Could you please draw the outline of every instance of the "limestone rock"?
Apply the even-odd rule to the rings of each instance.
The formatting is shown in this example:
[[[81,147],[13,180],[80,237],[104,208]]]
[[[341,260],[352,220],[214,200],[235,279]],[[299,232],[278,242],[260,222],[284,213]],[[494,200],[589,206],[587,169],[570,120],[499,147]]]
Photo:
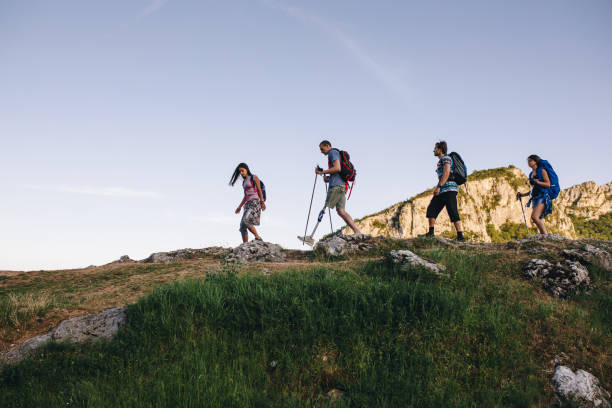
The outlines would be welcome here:
[[[578,262],[567,260],[554,264],[546,260],[538,259],[533,259],[524,265],[522,270],[523,276],[530,280],[540,281],[542,288],[554,296],[564,298],[572,295],[579,291],[588,290],[590,287],[590,280],[588,271],[583,265]]]
[[[607,251],[587,243],[582,249],[566,249],[561,252],[567,258],[581,262],[599,266],[609,271],[612,271],[612,255]]]
[[[128,255],[124,255],[120,257],[118,261],[115,261],[119,263],[133,262],[133,261]]]
[[[52,340],[58,342],[68,341],[75,343],[98,339],[111,339],[126,321],[127,317],[125,307],[115,307],[104,310],[97,314],[77,317],[62,321],[59,325],[46,334],[34,337],[0,355],[0,363],[3,362],[11,364],[19,362],[29,355],[33,353],[44,344]]]
[[[612,182],[601,186],[592,181],[587,182],[564,189],[555,201],[558,206],[566,208],[567,213],[577,216],[584,217],[588,219],[593,219],[612,211],[612,200],[610,200],[612,193]]]
[[[333,256],[337,256],[369,250],[374,246],[370,235],[362,234],[346,235],[342,234],[340,235],[334,235],[320,241],[316,244],[315,249],[321,249],[328,255]]]
[[[535,234],[528,238],[522,239],[513,242],[517,243],[522,244],[533,241],[548,241],[561,242],[569,240],[567,239],[569,238],[556,234]]]
[[[179,260],[193,259],[208,256],[223,256],[228,255],[229,249],[216,246],[215,247],[211,247],[199,249],[186,248],[168,252],[159,252],[151,254],[150,256],[139,262],[146,263],[168,263]]]
[[[39,348],[51,340],[51,336],[49,333],[42,335],[29,339],[23,343],[4,352],[0,352],[0,367],[4,364],[14,364],[22,360],[28,356],[28,355],[32,354]]]
[[[610,408],[610,394],[599,385],[599,380],[590,373],[583,370],[578,370],[574,373],[571,369],[565,366],[556,366],[552,381],[556,395],[562,402],[571,401],[578,404],[582,407],[589,407]]]
[[[262,241],[255,240],[241,244],[237,247],[230,250],[227,259],[228,262],[235,262],[246,263],[263,261],[278,262],[284,262],[286,257],[282,249],[279,245]]]
[[[63,321],[50,332],[52,339],[59,342],[67,340],[74,342],[82,342],[91,339],[110,339],[115,335],[121,325],[125,323],[126,319],[126,309],[122,307],[116,307],[103,310],[98,314],[89,315],[70,319]]]
[[[401,265],[400,269],[405,270],[415,266],[424,268],[439,276],[449,276],[443,272],[447,269],[444,265],[442,265],[428,261],[420,257],[412,252],[408,250],[394,250],[389,253],[390,258],[393,263]]]

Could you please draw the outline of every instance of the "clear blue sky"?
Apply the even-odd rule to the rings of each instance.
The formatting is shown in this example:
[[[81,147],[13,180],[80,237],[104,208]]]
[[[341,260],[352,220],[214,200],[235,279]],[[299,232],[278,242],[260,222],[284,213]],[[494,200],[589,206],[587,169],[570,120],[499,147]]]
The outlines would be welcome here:
[[[442,138],[463,155],[470,170],[515,164],[526,171],[525,156],[536,152],[556,166],[563,188],[591,179],[601,184],[612,180],[612,1],[379,1],[375,2],[254,0],[220,1],[165,0],[99,1],[64,0],[50,1],[0,0],[0,269],[44,269],[78,267],[109,262],[126,253],[137,260],[157,250],[239,244],[238,216],[233,213],[242,196],[241,188],[226,185],[235,166],[243,160],[266,182],[270,199],[262,220],[261,236],[286,247],[300,247],[295,236],[302,233],[314,178],[313,166],[327,163],[316,146],[323,138],[350,152],[358,169],[357,185],[346,209],[355,217],[369,214],[435,185],[433,143]],[[315,207],[323,205],[324,189],[319,183]]]

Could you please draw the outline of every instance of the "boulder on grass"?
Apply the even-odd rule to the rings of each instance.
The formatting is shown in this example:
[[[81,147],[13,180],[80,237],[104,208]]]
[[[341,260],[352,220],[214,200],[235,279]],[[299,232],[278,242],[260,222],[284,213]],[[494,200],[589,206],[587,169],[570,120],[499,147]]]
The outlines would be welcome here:
[[[421,268],[429,271],[438,276],[449,276],[444,272],[447,268],[443,265],[431,262],[422,258],[408,250],[394,250],[389,253],[389,256],[392,262],[399,265],[401,270],[408,270],[414,267]]]
[[[3,362],[9,364],[17,363],[36,351],[47,342],[52,341],[60,342],[67,341],[74,343],[83,342],[88,340],[109,339],[113,338],[121,326],[127,321],[126,308],[122,307],[115,307],[106,309],[99,313],[85,316],[77,317],[62,321],[59,325],[46,334],[34,337],[0,355],[0,364]]]
[[[554,264],[546,260],[538,259],[532,259],[523,266],[522,272],[524,277],[530,280],[536,281],[540,281],[543,289],[544,289],[555,297],[564,298],[568,297],[580,291],[584,291],[591,288],[591,284],[588,271],[583,265],[578,262],[566,260]]]
[[[374,246],[370,235],[364,234],[347,235],[341,234],[339,235],[333,235],[318,242],[314,249],[321,249],[326,254],[332,256],[338,256],[366,251],[370,249]]]
[[[587,243],[582,249],[566,249],[562,251],[563,256],[571,260],[579,261],[580,262],[598,266],[607,270],[608,271],[612,271],[612,255],[607,251]]]
[[[565,366],[556,366],[552,381],[556,396],[562,402],[572,402],[577,404],[582,407],[586,407],[611,408],[610,399],[610,394],[599,385],[599,380],[590,373],[583,370],[578,370],[574,372],[569,368]]]
[[[247,263],[264,261],[273,262],[284,262],[286,257],[282,249],[279,245],[263,241],[255,240],[242,244],[237,247],[230,250],[227,259],[228,262],[237,262],[245,264]]]

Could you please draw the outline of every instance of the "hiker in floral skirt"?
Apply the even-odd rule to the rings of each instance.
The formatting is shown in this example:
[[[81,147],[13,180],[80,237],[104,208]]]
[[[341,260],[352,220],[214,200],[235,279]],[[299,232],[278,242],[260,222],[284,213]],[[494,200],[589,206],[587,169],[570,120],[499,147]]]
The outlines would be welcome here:
[[[242,176],[243,180],[244,197],[235,212],[238,215],[244,206],[244,210],[239,229],[241,233],[243,242],[248,242],[248,231],[255,235],[255,240],[262,240],[254,226],[260,226],[260,219],[261,211],[266,209],[265,200],[263,193],[262,184],[259,178],[251,173],[247,163],[240,163],[236,168],[230,180],[230,185],[233,186],[237,180],[238,176]]]

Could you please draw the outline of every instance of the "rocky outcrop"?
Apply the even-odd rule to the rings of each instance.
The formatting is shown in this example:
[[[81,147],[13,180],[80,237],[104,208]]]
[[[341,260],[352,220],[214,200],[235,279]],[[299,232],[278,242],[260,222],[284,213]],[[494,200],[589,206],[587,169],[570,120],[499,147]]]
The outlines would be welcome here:
[[[62,321],[59,325],[46,334],[34,337],[6,352],[0,354],[0,363],[14,364],[22,360],[36,351],[42,346],[50,341],[62,342],[67,341],[75,343],[82,342],[89,340],[106,339],[111,339],[117,332],[120,327],[125,324],[127,318],[126,313],[126,309],[122,307],[116,307],[103,310],[97,314],[78,317]]]
[[[512,242],[516,243],[521,244],[533,241],[552,241],[561,242],[566,241],[569,239],[565,237],[557,234],[536,234],[527,238],[515,241]]]
[[[470,176],[467,185],[461,187],[458,196],[459,209],[464,229],[479,240],[490,242],[491,238],[486,226],[492,226],[499,231],[505,223],[523,224],[523,214],[520,201],[516,200],[516,191],[527,192],[529,188],[526,175],[518,168],[508,167],[478,172]],[[591,181],[563,190],[555,201],[553,214],[546,218],[546,226],[566,237],[573,238],[577,237],[570,215],[584,216],[591,219],[595,219],[612,211],[612,183],[600,186]],[[376,214],[364,217],[356,222],[361,231],[372,236],[384,236],[394,238],[413,238],[428,231],[426,210],[433,194],[429,191],[422,193],[403,202],[394,205]],[[455,232],[446,212],[442,211],[436,223],[436,234]],[[526,209],[526,216],[529,217],[530,210]],[[342,232],[349,231],[347,226]]]
[[[318,242],[315,247],[315,250],[319,250],[330,256],[339,256],[359,252],[370,250],[374,245],[369,234],[361,234],[347,235],[341,234],[339,235],[333,235]]]
[[[590,181],[567,188],[561,192],[555,202],[560,207],[564,208],[566,213],[590,219],[595,219],[606,213],[612,212],[612,182],[601,186],[592,181]]]
[[[271,262],[284,262],[286,257],[282,249],[279,245],[258,240],[254,240],[249,242],[244,243],[237,247],[229,250],[229,253],[227,257],[227,262],[237,262],[245,264],[246,263],[266,261]]]
[[[609,271],[612,271],[612,255],[606,250],[599,248],[587,243],[582,249],[566,249],[561,252],[567,258],[584,263],[598,266]]]
[[[193,249],[189,248],[166,252],[160,252],[154,253],[139,262],[146,263],[169,263],[174,261],[190,259],[195,259],[203,257],[208,257],[212,256],[217,257],[221,257],[227,255],[230,249],[216,246],[215,247],[211,247],[199,249]]]
[[[561,402],[572,402],[578,404],[582,407],[586,407],[611,408],[610,399],[610,395],[604,388],[599,385],[599,380],[590,373],[583,370],[578,370],[574,373],[571,369],[565,366],[557,366],[552,379],[552,383],[555,390],[555,393]]]
[[[590,289],[590,280],[588,270],[578,262],[567,260],[560,262],[554,264],[546,260],[538,259],[533,259],[524,265],[522,272],[524,277],[533,281],[540,281],[542,288],[555,297],[565,298],[581,291]]]
[[[438,276],[447,276],[449,275],[443,272],[447,269],[444,265],[439,264],[428,261],[408,250],[395,250],[390,252],[389,257],[393,264],[400,265],[400,270],[407,271],[417,268],[424,269]]]

